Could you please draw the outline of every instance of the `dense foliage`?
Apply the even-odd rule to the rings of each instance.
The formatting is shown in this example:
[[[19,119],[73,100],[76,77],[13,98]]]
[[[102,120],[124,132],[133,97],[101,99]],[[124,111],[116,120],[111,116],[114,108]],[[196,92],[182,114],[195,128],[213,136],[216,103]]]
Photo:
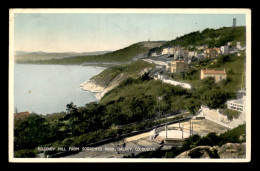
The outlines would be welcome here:
[[[242,46],[243,45],[245,44],[246,36],[246,28],[243,26],[239,27],[234,28],[230,27],[225,27],[218,29],[210,29],[208,28],[200,32],[201,31],[192,32],[184,35],[166,43],[160,47],[151,49],[150,53],[153,52],[161,53],[163,48],[174,46],[178,46],[185,47],[190,50],[196,50],[195,46],[198,46],[207,44],[209,48],[214,47],[219,47],[227,44],[227,42],[231,42],[232,46],[236,45],[236,42],[240,42]]]
[[[241,113],[242,112],[234,111],[236,110],[226,109],[220,109],[219,112],[224,115],[226,115],[229,120],[233,120],[233,118],[237,119]]]
[[[92,80],[97,84],[105,87],[109,85],[115,78],[117,82],[118,82],[122,81],[130,77],[133,78],[138,78],[141,73],[146,69],[151,69],[155,68],[155,64],[151,64],[142,60],[138,60],[129,64],[126,64],[109,68],[108,68],[104,70],[99,74],[91,78],[91,80]]]
[[[181,104],[181,102],[189,97],[190,93],[185,89],[179,86],[173,86],[169,84],[166,84],[160,81],[156,81],[148,78],[147,79],[145,75],[137,79],[128,78],[128,79],[124,81],[117,87],[105,94],[105,95],[100,101],[101,104],[105,104],[109,106],[111,103],[115,106],[120,105],[122,109],[121,113],[127,114],[128,112],[131,117],[131,113],[129,109],[133,109],[132,113],[146,113],[146,115],[150,116],[154,115],[155,112],[160,110],[161,113],[166,113],[172,111],[185,110],[185,105]]]

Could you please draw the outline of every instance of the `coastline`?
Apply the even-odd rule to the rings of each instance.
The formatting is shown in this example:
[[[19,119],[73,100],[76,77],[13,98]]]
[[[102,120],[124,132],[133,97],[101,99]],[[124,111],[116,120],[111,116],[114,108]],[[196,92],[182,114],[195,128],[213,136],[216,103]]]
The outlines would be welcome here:
[[[120,84],[124,79],[126,75],[125,73],[120,73],[114,78],[113,79],[107,86],[103,86],[95,82],[95,80],[92,80],[93,77],[86,81],[81,84],[80,83],[80,88],[85,91],[88,91],[92,93],[95,93],[95,95],[94,95],[98,101],[109,91],[111,90]],[[138,75],[140,76],[144,74],[146,72],[152,69],[150,66],[149,68],[145,68],[141,71],[139,71]],[[99,73],[95,75],[97,75],[101,73],[103,70]]]
[[[104,95],[107,91],[105,91],[105,87],[103,87],[99,85],[97,85],[94,81],[90,80],[86,81],[84,83],[80,84],[80,89],[85,90],[83,91],[88,91],[92,93],[96,93],[95,94],[94,96],[98,99],[96,100],[100,100]]]
[[[106,88],[97,84],[96,83],[95,81],[91,80],[91,77],[90,79],[80,84],[80,89],[84,91],[88,91],[92,93],[95,93],[95,95],[94,95],[98,101],[101,99],[108,90],[106,90]],[[92,78],[97,75],[104,71],[104,70],[108,68],[97,66],[95,67],[100,68],[104,69],[102,70],[98,73],[97,74],[92,76]],[[85,66],[87,65],[82,65]]]

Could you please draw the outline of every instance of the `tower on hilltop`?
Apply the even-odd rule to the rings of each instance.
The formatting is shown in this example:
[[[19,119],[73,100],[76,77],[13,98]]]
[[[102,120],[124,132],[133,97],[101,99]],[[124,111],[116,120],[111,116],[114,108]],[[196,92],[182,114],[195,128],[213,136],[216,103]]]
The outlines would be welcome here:
[[[233,28],[236,28],[236,18],[233,18]]]

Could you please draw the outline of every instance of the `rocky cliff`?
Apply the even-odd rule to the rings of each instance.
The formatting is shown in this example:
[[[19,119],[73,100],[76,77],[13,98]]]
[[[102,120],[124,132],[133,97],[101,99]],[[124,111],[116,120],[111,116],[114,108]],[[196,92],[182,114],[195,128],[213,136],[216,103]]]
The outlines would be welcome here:
[[[224,159],[233,158],[231,159],[240,158],[245,158],[246,156],[246,143],[241,143],[243,144],[237,143],[228,143],[223,145],[220,147],[216,146],[210,147],[212,146],[199,146],[192,149],[184,152],[178,155],[176,158],[206,158],[204,159],[211,158],[219,158]]]
[[[80,87],[82,90],[89,91],[95,93],[95,97],[99,100],[109,91],[116,87],[117,86],[123,81],[129,77],[132,77],[128,74],[123,72],[123,73],[118,74],[117,76],[110,81],[108,85],[104,86],[99,84],[93,79],[91,79],[81,84]],[[148,72],[153,68],[151,67],[147,67],[149,68],[145,68],[139,71],[138,72],[138,76],[142,76],[144,73]]]

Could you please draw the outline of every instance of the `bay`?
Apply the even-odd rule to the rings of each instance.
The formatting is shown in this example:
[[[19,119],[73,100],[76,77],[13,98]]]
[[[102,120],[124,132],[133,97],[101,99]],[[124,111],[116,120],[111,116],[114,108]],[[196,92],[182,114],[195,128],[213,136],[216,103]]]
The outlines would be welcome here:
[[[86,91],[80,90],[80,84],[86,81],[95,75],[101,72],[104,68],[89,66],[63,65],[43,65],[21,64],[14,64],[14,109],[17,108],[18,112],[28,111],[46,115],[47,114],[64,111],[66,111],[66,104],[72,102],[78,106],[83,106],[87,103],[94,101],[97,101],[93,93]]]

